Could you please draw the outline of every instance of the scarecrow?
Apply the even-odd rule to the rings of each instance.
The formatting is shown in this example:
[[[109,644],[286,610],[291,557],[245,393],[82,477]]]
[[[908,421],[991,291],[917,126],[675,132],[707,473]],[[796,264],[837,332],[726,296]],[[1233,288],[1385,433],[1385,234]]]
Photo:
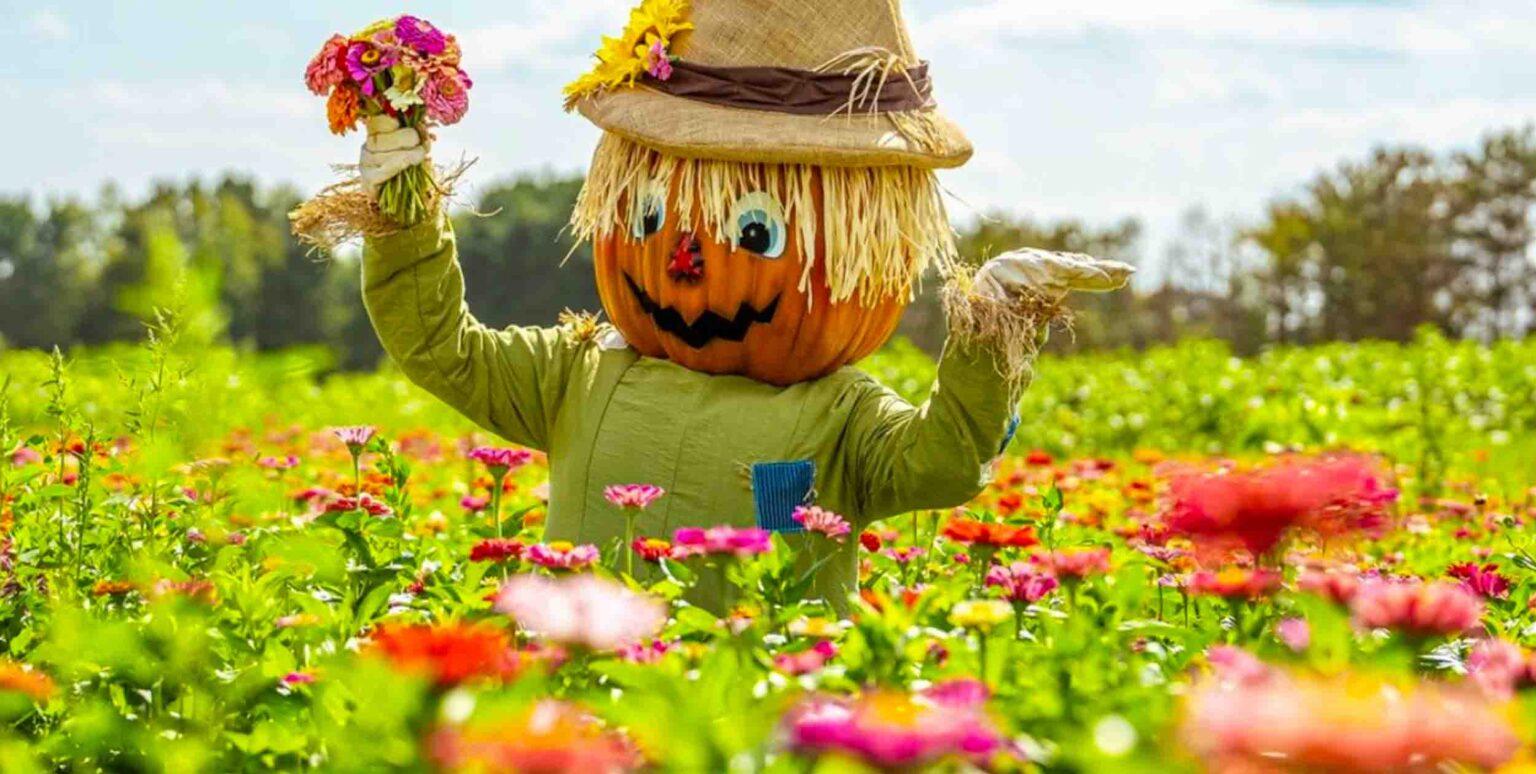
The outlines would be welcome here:
[[[1131,267],[1078,255],[1028,250],[997,256],[973,274],[962,269],[934,170],[961,165],[972,153],[966,137],[934,106],[928,64],[916,58],[895,0],[694,0],[644,0],[619,38],[606,38],[593,70],[566,87],[567,104],[604,130],[570,222],[576,236],[592,241],[597,287],[610,323],[488,329],[466,310],[452,227],[444,216],[365,242],[364,301],[383,345],[407,376],[485,428],[513,442],[548,452],[551,466],[546,539],[609,546],[623,539],[624,519],[601,495],[607,484],[649,483],[669,493],[641,517],[640,533],[665,536],[684,526],[755,526],[785,534],[792,547],[806,547],[791,514],[810,503],[843,515],[856,528],[903,512],[957,506],[978,494],[1020,423],[1016,408],[1037,348],[1068,290],[1107,291],[1124,285]],[[931,266],[947,278],[944,294],[950,334],[927,402],[913,406],[852,365],[888,340],[922,273]],[[429,137],[386,118],[371,121],[360,164],[363,183],[374,187],[427,158]],[[819,559],[814,592],[840,605],[857,589],[857,540]],[[707,585],[696,592],[706,605],[721,592]]]

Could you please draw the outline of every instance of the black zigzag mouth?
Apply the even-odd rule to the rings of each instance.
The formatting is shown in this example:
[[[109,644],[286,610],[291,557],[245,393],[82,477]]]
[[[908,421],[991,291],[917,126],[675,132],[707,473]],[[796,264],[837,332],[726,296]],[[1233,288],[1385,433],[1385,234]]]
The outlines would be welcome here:
[[[771,322],[775,315],[779,302],[778,296],[760,311],[746,301],[741,304],[733,318],[727,318],[707,309],[690,324],[676,309],[661,306],[654,300],[626,273],[625,280],[641,308],[661,330],[676,337],[691,348],[698,349],[717,339],[735,342],[742,342],[753,324]]]

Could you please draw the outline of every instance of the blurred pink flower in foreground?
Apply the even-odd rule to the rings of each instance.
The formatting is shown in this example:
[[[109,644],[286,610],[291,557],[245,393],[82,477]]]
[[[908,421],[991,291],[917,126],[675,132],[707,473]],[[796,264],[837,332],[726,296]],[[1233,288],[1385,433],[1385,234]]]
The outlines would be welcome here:
[[[1251,653],[1240,647],[1228,645],[1213,645],[1206,650],[1206,659],[1217,679],[1227,683],[1246,685],[1253,685],[1267,682],[1275,674],[1273,669]]]
[[[1321,771],[1338,772],[1393,771],[1435,771],[1439,765],[1453,763],[1492,768],[1508,760],[1519,749],[1519,740],[1498,711],[1474,693],[1426,684],[1401,686],[1359,677],[1302,680],[1281,673],[1263,682],[1207,682],[1197,686],[1189,698],[1181,735],[1186,746],[1205,760],[1211,770],[1221,772]]]
[[[1391,629],[1413,636],[1455,635],[1471,630],[1479,625],[1483,612],[1483,604],[1474,595],[1459,584],[1440,582],[1374,580],[1363,584],[1356,593],[1351,603],[1351,613],[1356,625],[1366,629],[1382,628]]]
[[[959,686],[943,683],[921,693],[870,691],[852,699],[809,698],[787,713],[783,722],[790,746],[801,753],[838,753],[855,757],[882,769],[915,769],[958,757],[983,766],[997,754],[1014,753],[984,713],[985,689],[973,681],[962,681]]]
[[[603,491],[604,498],[610,503],[620,508],[642,510],[649,507],[652,503],[664,495],[666,490],[649,484],[627,484],[606,486]]]
[[[1297,652],[1307,649],[1310,644],[1311,629],[1306,619],[1297,617],[1283,618],[1275,624],[1276,637],[1291,650]]]
[[[666,621],[666,607],[659,599],[634,593],[617,583],[587,573],[551,579],[535,575],[517,575],[503,585],[496,598],[495,609],[512,617],[524,630],[558,643],[601,651],[611,651],[654,637]]]
[[[792,515],[792,519],[803,526],[806,531],[820,534],[841,543],[845,536],[851,532],[851,526],[843,517],[831,511],[814,506],[802,506],[795,509]]]
[[[730,554],[742,557],[768,552],[771,548],[771,532],[757,528],[733,528],[726,525],[707,528],[683,528],[675,531],[673,541],[676,552],[681,555]]]

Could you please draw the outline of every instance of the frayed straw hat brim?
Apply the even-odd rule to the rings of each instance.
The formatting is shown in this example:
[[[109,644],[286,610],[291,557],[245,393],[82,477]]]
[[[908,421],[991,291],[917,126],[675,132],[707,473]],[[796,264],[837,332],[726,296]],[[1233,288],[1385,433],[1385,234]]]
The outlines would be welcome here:
[[[576,108],[597,126],[639,144],[682,158],[832,166],[908,166],[927,169],[958,167],[971,158],[972,146],[958,126],[934,109],[879,115],[860,112],[813,116],[722,106],[670,95],[643,86],[606,92],[579,101]]]

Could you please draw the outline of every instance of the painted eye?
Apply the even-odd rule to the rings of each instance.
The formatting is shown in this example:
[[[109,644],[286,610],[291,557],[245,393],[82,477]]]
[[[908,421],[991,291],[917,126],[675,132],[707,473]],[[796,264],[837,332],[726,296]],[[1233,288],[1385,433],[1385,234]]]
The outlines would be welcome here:
[[[732,210],[730,235],[733,248],[745,249],[766,258],[773,259],[780,257],[784,250],[788,233],[782,207],[776,198],[765,192],[755,192],[743,196],[736,203]]]
[[[663,189],[658,185],[654,184],[646,187],[640,195],[636,197],[630,218],[630,233],[634,239],[641,240],[658,232],[664,227],[666,220],[666,202]]]

